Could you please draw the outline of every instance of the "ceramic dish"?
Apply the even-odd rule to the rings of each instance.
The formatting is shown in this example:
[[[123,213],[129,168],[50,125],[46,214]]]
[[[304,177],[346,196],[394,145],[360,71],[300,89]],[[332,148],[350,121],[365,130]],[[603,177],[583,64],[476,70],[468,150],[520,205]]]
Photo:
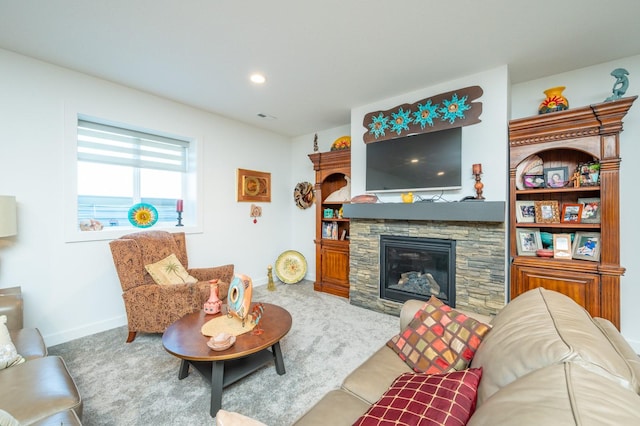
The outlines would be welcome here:
[[[212,350],[217,351],[221,351],[225,350],[229,348],[234,344],[236,340],[236,336],[232,335],[227,335],[220,341],[220,335],[208,339],[207,346],[211,348]]]
[[[276,274],[281,281],[287,284],[293,284],[299,282],[305,277],[307,270],[307,265],[306,260],[302,254],[293,250],[288,250],[281,254],[276,261],[275,266],[275,270]]]
[[[149,204],[145,203],[139,203],[132,206],[129,210],[128,214],[128,218],[131,224],[137,227],[142,228],[147,228],[153,226],[157,222],[158,218],[158,213],[155,207]]]

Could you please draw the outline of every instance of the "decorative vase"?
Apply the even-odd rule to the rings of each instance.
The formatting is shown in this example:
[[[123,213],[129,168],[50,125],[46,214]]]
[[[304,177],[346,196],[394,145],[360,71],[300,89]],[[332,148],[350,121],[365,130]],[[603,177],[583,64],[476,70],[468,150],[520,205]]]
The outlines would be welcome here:
[[[210,296],[208,300],[204,304],[203,309],[206,314],[215,314],[221,311],[222,302],[219,298],[219,288],[218,281],[219,280],[215,279],[210,281]]]
[[[565,110],[569,108],[569,104],[567,99],[563,96],[562,92],[563,92],[566,86],[559,86],[557,87],[550,88],[544,91],[546,96],[545,100],[541,103],[538,109],[538,114],[543,114],[556,111],[560,111]]]

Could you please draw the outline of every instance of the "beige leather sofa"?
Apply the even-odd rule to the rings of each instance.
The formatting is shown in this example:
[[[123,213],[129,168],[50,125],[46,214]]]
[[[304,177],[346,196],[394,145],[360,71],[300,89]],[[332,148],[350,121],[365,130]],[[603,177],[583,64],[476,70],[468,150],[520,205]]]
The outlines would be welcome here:
[[[491,320],[492,329],[485,337],[472,362],[471,367],[483,367],[483,374],[479,385],[477,408],[467,425],[516,425],[520,426],[561,425],[640,425],[640,359],[612,324],[606,320],[592,317],[581,307],[563,294],[538,288],[523,294],[512,301]],[[388,388],[396,377],[410,369],[389,347],[384,346],[347,377],[340,388],[329,392],[294,424],[298,426],[331,425],[352,425]],[[410,301],[403,306],[401,314],[401,330],[405,327],[424,302]],[[484,322],[488,319],[470,314]]]
[[[0,408],[10,415],[22,425],[66,425],[81,425],[82,407],[82,400],[75,384],[62,358],[55,356],[48,356],[44,341],[39,331],[34,328],[23,328],[23,305],[20,287],[0,289],[0,315],[7,315],[7,326],[12,340],[19,354],[25,358],[25,362],[0,371]],[[7,418],[2,419],[8,423]]]

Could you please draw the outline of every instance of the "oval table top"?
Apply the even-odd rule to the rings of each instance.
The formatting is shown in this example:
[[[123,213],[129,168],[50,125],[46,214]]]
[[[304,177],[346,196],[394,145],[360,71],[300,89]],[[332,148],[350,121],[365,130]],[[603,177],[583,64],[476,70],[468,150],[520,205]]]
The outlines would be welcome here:
[[[216,361],[240,358],[258,352],[271,346],[280,341],[290,330],[292,323],[292,318],[289,312],[280,306],[268,303],[263,303],[264,311],[259,323],[262,333],[257,335],[249,331],[236,337],[235,343],[228,349],[221,351],[214,351],[206,345],[210,337],[202,334],[201,329],[204,324],[217,316],[226,315],[226,304],[221,313],[210,315],[205,314],[203,310],[188,314],[169,326],[163,335],[162,340],[165,350],[181,359],[195,361]]]

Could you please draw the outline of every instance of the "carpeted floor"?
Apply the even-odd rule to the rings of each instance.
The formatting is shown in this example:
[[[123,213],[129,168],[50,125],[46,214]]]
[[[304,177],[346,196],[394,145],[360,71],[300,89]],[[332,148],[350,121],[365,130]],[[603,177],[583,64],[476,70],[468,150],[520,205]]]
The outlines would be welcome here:
[[[290,425],[328,391],[337,387],[350,372],[399,331],[399,318],[350,305],[346,299],[313,291],[312,282],[304,281],[294,285],[278,284],[276,291],[270,292],[263,286],[255,287],[253,300],[273,303],[288,309],[293,319],[292,329],[281,342],[286,371],[286,375],[278,376],[272,363],[225,389],[223,393],[222,407],[227,410],[240,412],[272,426]],[[84,400],[83,424],[88,426],[115,425],[213,425],[216,421],[209,415],[210,387],[193,368],[188,378],[177,380],[179,360],[165,351],[162,346],[161,335],[141,334],[130,344],[125,343],[127,331],[125,326],[48,348],[51,354],[63,356]]]

